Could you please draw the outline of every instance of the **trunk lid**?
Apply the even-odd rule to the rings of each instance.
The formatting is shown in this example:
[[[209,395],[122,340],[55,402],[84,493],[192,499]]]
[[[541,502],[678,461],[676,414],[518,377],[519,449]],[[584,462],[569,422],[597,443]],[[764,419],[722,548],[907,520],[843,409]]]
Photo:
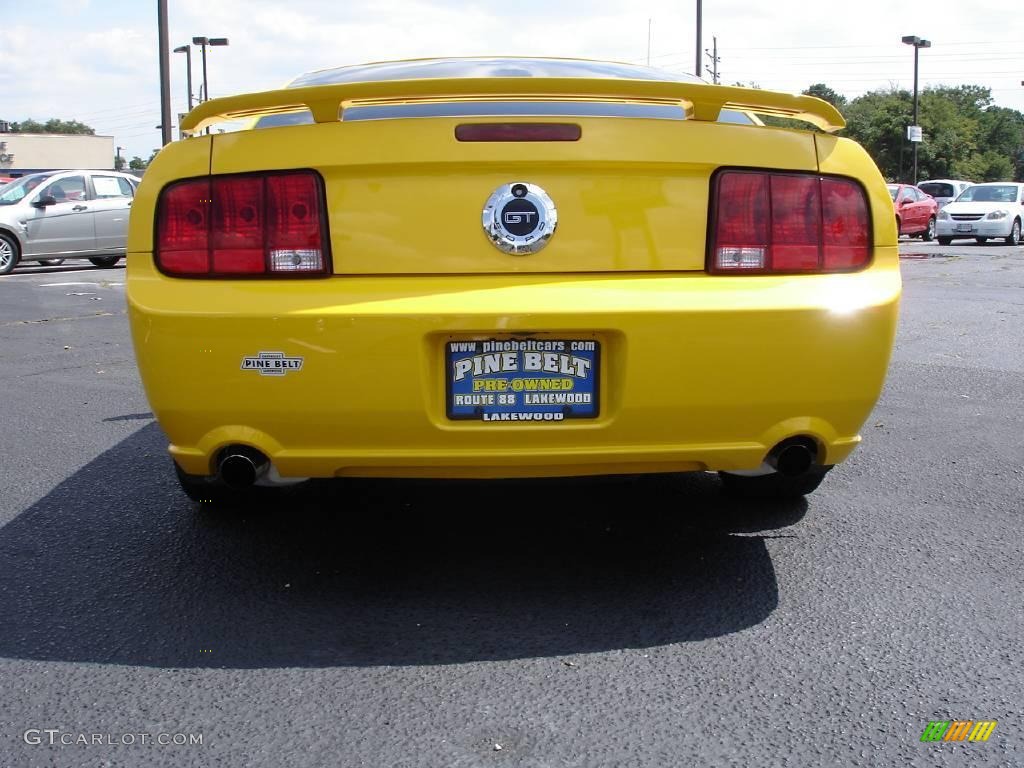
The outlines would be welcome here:
[[[314,168],[324,179],[334,273],[339,274],[439,274],[685,271],[704,270],[710,179],[722,166],[817,171],[813,133],[698,120],[549,115],[538,117],[422,117],[403,119],[348,120],[227,133],[213,136],[211,167],[214,174],[293,168]],[[534,253],[516,256],[496,248],[483,229],[482,214],[487,201],[499,187],[519,182],[543,189],[557,209],[557,228],[545,247]],[[469,142],[456,140],[457,126],[491,122],[570,123],[581,127],[577,141],[525,141]]]

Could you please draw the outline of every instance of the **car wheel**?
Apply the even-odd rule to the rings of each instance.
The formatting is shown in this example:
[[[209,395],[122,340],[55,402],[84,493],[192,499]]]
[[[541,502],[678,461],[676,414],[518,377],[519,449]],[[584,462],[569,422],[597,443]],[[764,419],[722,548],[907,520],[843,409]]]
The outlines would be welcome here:
[[[1015,219],[1011,228],[1011,234],[1005,239],[1006,245],[1016,246],[1020,244],[1021,238],[1021,223],[1019,219]]]
[[[719,472],[724,491],[732,495],[749,499],[795,499],[811,493],[819,486],[832,466],[817,466],[798,476],[788,476],[777,472],[765,475],[749,476]]]
[[[59,266],[64,263],[65,259],[43,259],[38,261],[41,265],[50,267]]]
[[[947,246],[951,244],[953,238],[947,237],[938,237],[937,240],[939,244],[943,246]]]
[[[8,235],[0,233],[0,275],[4,275],[10,273],[14,268],[18,262],[18,250],[17,243]]]
[[[93,257],[88,260],[95,266],[103,268],[110,268],[117,264],[117,262],[123,257],[119,256],[104,256],[100,257]]]
[[[975,239],[977,244],[983,245],[983,244],[987,243],[988,238],[984,237],[976,237]]]
[[[932,216],[928,221],[927,229],[922,235],[922,241],[930,242],[935,239],[936,223],[936,219]]]

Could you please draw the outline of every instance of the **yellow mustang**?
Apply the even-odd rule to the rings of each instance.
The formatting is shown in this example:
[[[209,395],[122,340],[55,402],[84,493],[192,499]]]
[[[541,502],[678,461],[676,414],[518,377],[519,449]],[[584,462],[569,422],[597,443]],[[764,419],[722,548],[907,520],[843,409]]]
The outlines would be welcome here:
[[[800,495],[814,490],[830,468],[850,455],[883,384],[895,330],[901,286],[891,200],[875,164],[856,143],[829,135],[845,124],[833,106],[811,97],[716,85],[643,67],[575,59],[424,59],[342,68],[306,74],[284,89],[207,101],[181,121],[187,137],[161,150],[139,188],[129,225],[127,291],[135,349],[146,393],[165,432],[183,489],[195,500],[244,500],[263,487],[338,476],[485,478],[718,470],[727,489],[754,495]],[[812,123],[821,131],[765,127],[761,113]],[[209,135],[202,129],[225,120],[247,120],[247,130]]]

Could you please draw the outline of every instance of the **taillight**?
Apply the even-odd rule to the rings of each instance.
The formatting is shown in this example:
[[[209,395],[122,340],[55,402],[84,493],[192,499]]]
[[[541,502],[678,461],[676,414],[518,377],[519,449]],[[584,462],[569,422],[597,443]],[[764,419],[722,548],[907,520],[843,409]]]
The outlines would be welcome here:
[[[711,231],[708,270],[715,273],[802,273],[852,271],[866,266],[871,257],[870,222],[865,191],[853,180],[807,174],[746,171],[725,171],[716,176],[711,203]]]
[[[273,277],[284,276],[315,277],[327,274],[329,267],[323,196],[318,176],[312,170],[261,174],[227,175],[181,181],[170,185],[162,191],[157,210],[155,257],[158,268],[169,275],[197,277]]]

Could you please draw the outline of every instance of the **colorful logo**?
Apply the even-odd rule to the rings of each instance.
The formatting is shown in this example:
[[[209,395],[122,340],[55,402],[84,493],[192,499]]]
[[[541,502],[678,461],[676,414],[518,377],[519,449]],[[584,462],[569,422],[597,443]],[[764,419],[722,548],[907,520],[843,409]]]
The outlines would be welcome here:
[[[988,740],[997,724],[997,721],[957,721],[930,721],[921,735],[920,741],[925,742],[952,741],[960,741],[983,742]]]

